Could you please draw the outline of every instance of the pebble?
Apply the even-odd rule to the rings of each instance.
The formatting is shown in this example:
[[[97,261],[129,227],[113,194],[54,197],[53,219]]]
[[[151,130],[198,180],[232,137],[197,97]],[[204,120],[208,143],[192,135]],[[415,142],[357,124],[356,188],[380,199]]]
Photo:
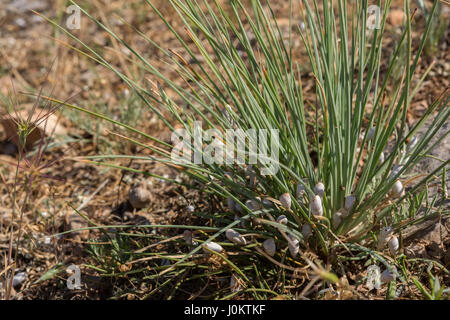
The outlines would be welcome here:
[[[151,195],[149,191],[147,189],[140,187],[134,187],[130,189],[129,196],[129,201],[132,206],[137,209],[145,208],[150,202]]]

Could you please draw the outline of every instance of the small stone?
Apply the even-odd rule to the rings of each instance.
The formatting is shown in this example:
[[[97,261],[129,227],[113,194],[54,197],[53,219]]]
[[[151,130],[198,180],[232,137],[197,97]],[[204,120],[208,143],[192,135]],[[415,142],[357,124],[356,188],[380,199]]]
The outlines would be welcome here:
[[[275,242],[273,238],[269,238],[263,242],[263,247],[266,253],[270,256],[274,256],[274,255],[276,251],[276,246]]]
[[[18,273],[14,276],[12,285],[14,286],[12,287],[16,287],[22,284],[26,279],[26,274],[25,272],[21,272],[19,273]]]
[[[145,208],[150,202],[151,195],[149,191],[144,188],[140,187],[132,187],[129,193],[129,201],[132,206],[137,209]]]

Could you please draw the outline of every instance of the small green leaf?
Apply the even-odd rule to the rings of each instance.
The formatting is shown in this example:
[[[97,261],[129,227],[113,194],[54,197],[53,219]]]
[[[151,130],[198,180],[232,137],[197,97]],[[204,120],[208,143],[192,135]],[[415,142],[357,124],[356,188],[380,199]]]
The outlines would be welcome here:
[[[64,269],[64,264],[60,263],[59,263],[49,270],[36,281],[35,284],[43,281],[48,280],[53,278],[58,274]]]

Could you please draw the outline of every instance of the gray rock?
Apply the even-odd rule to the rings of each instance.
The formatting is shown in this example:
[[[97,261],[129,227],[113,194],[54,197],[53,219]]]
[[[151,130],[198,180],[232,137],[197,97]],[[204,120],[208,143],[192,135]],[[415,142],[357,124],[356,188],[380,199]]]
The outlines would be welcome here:
[[[129,201],[132,206],[137,209],[145,208],[150,202],[151,198],[151,195],[149,191],[142,187],[134,187],[130,189],[129,197]]]
[[[404,241],[407,243],[416,240],[422,240],[433,243],[440,244],[445,238],[448,234],[448,230],[445,226],[446,223],[436,222],[436,220],[429,220],[431,221],[426,221],[418,225],[413,226],[408,228],[403,231]]]
[[[21,273],[17,273],[13,278],[13,284],[12,282],[13,287],[16,287],[22,284],[26,279],[26,273],[24,272],[19,272]]]
[[[439,159],[445,161],[449,160],[450,150],[450,134],[447,133],[450,131],[450,121],[447,121],[439,130],[437,134],[433,138],[427,146],[426,148],[428,148],[433,144],[440,138],[446,134],[442,141],[441,141],[430,151],[430,155]],[[428,157],[426,157],[419,162],[413,169],[413,173],[430,173],[439,167],[442,163],[441,161]],[[417,135],[420,137],[426,132],[430,129],[431,121],[428,121],[419,131]],[[450,181],[450,175],[447,175],[447,182]]]

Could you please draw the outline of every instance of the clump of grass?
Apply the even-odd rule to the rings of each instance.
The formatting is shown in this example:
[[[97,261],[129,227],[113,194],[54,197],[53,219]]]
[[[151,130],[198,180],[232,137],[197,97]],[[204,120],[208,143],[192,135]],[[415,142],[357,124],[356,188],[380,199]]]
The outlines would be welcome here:
[[[228,208],[207,216],[212,220],[211,234],[203,234],[196,245],[152,277],[160,279],[187,269],[204,244],[218,240],[230,227],[249,239],[247,246],[239,247],[238,252],[244,252],[248,263],[214,252],[229,265],[253,291],[268,290],[262,279],[270,276],[276,268],[295,273],[306,269],[307,278],[345,289],[329,270],[340,265],[343,250],[350,256],[358,255],[391,268],[399,263],[400,252],[390,255],[376,250],[381,227],[391,226],[397,236],[405,226],[414,222],[420,196],[430,180],[440,176],[450,161],[446,159],[431,175],[419,174],[409,180],[404,177],[438,143],[428,146],[431,140],[450,116],[448,89],[439,96],[416,125],[409,127],[405,118],[411,102],[429,70],[414,81],[415,72],[429,33],[438,1],[434,2],[417,50],[413,53],[411,36],[412,16],[408,14],[400,41],[394,49],[386,71],[381,73],[384,32],[391,1],[377,2],[382,12],[378,29],[368,30],[368,0],[358,1],[351,6],[345,1],[299,1],[297,7],[305,22],[304,29],[293,20],[294,2],[291,6],[289,34],[282,34],[269,2],[251,1],[251,9],[238,0],[231,1],[227,10],[217,1],[171,0],[171,4],[184,24],[185,33],[180,34],[149,0],[145,2],[157,13],[180,43],[183,53],[162,47],[135,29],[151,45],[162,51],[173,64],[183,83],[169,79],[158,71],[142,53],[137,52],[100,21],[80,7],[81,11],[137,57],[136,65],[154,79],[150,88],[130,78],[112,65],[93,49],[66,30],[60,29],[85,48],[81,53],[115,72],[174,133],[181,126],[192,139],[199,132],[195,121],[202,121],[203,129],[214,129],[217,137],[230,129],[265,131],[276,130],[279,140],[269,139],[267,145],[278,143],[279,150],[277,162],[260,161],[248,166],[253,151],[247,147],[241,164],[218,162],[187,163],[171,157],[172,146],[133,127],[93,111],[70,104],[66,106],[106,120],[149,139],[151,143],[124,137],[128,141],[153,151],[152,158],[178,168],[209,196],[218,196],[228,203]],[[301,73],[301,63],[293,60],[293,37],[300,37],[308,57],[315,86],[314,101],[306,101],[302,84],[306,79]],[[398,81],[391,80],[399,55],[403,49],[405,54],[404,67]],[[274,238],[277,249],[273,257],[263,251],[262,241],[269,238]],[[427,131],[421,138],[414,136],[430,116],[435,117]],[[287,257],[287,246],[300,242],[299,256]],[[194,145],[187,147],[207,160],[204,144]],[[247,253],[256,259],[254,263],[257,280],[246,275],[253,266],[248,262]],[[261,260],[270,262],[274,267],[262,270]],[[258,145],[258,138],[249,136],[249,145]],[[274,174],[265,174],[274,164],[279,168]],[[327,262],[327,267],[321,270],[316,264],[321,260]],[[287,218],[287,224],[276,221],[281,214]],[[404,11],[410,13],[410,1],[405,1]],[[227,253],[230,242],[219,242]],[[119,155],[104,155],[96,158],[113,159]],[[230,298],[237,294],[227,295],[221,292],[218,296]],[[238,152],[233,140],[231,152]],[[174,283],[168,280],[159,286]],[[124,250],[116,246],[117,254]]]
[[[447,28],[449,24],[448,20],[444,12],[444,3],[438,3],[436,11],[431,19],[432,19],[430,30],[430,34],[426,40],[425,49],[425,55],[430,58],[434,57],[439,49],[438,47],[445,34]],[[430,13],[428,8],[423,0],[417,0],[416,2],[426,19],[430,18]]]
[[[16,163],[2,160],[3,163],[15,168],[13,190],[10,190],[12,210],[12,214],[9,229],[9,243],[7,252],[5,254],[5,266],[1,273],[4,277],[4,299],[9,300],[13,289],[13,281],[16,268],[20,267],[18,260],[19,253],[24,230],[24,214],[32,206],[32,192],[38,179],[49,179],[62,180],[59,178],[47,173],[48,169],[60,159],[53,160],[48,162],[44,161],[44,156],[48,148],[50,142],[50,138],[54,133],[57,125],[53,126],[52,132],[47,131],[47,124],[48,118],[56,112],[61,105],[55,105],[41,98],[44,86],[39,90],[32,108],[28,111],[28,115],[25,119],[19,112],[20,107],[17,93],[12,81],[13,98],[5,104],[5,112],[1,120],[12,123],[7,133],[7,138],[16,145],[18,153]],[[39,139],[37,142],[34,137],[30,138],[34,131],[39,131]],[[37,111],[42,102],[45,106]]]

